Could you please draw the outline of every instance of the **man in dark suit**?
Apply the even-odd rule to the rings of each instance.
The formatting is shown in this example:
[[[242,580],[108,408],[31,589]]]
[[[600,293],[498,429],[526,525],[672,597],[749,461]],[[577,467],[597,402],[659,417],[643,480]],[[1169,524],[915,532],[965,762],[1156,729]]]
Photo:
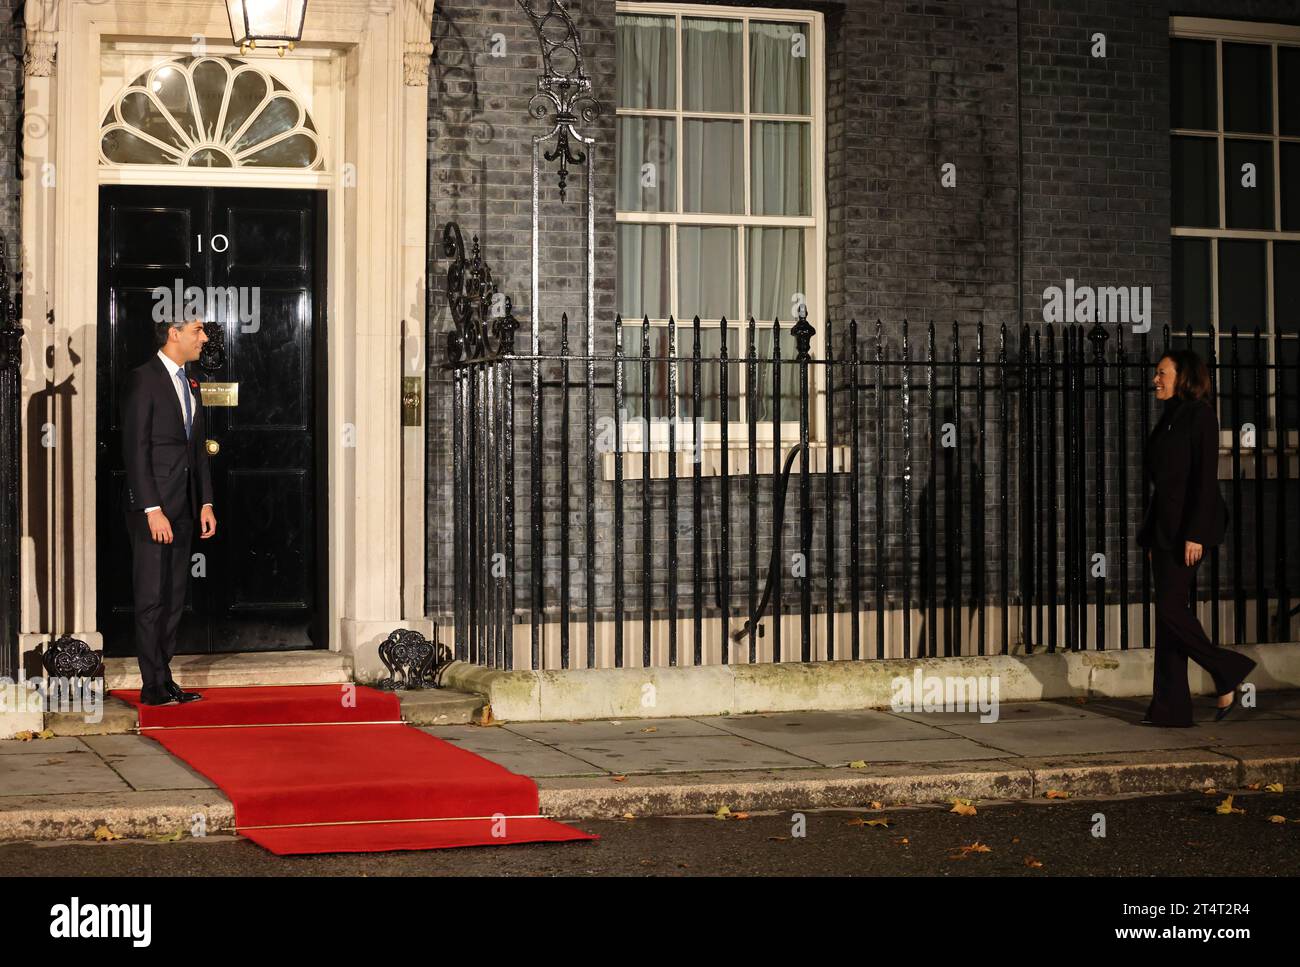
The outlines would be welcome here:
[[[216,531],[210,472],[205,444],[205,415],[197,382],[186,375],[185,363],[196,361],[207,338],[201,321],[155,322],[156,355],[129,373],[122,405],[122,434],[126,473],[125,516],[132,549],[136,649],[142,678],[141,703],[159,705],[200,700],[200,694],[184,691],[172,679],[169,664],[176,650],[176,637],[185,598],[191,545],[196,519],[201,527],[200,539],[212,538]]]

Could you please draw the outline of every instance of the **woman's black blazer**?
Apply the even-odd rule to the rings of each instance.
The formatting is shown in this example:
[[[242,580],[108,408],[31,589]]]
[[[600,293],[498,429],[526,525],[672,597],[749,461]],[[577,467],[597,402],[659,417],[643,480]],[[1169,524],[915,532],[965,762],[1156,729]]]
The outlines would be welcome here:
[[[1144,457],[1145,473],[1155,486],[1137,539],[1140,546],[1182,550],[1186,540],[1212,547],[1223,542],[1229,515],[1217,482],[1218,442],[1218,423],[1212,403],[1175,397],[1170,401],[1147,441]]]

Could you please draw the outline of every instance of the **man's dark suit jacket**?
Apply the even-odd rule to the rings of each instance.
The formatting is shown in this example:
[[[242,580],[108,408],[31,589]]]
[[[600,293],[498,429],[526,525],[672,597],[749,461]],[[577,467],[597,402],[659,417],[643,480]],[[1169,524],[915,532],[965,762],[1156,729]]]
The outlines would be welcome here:
[[[1212,403],[1172,397],[1147,442],[1144,458],[1146,476],[1154,483],[1154,490],[1137,538],[1139,546],[1181,550],[1187,540],[1209,547],[1220,544],[1224,539],[1229,513],[1217,482],[1218,442],[1218,423]]]
[[[126,476],[125,509],[129,512],[143,512],[146,507],[160,506],[170,522],[177,522],[186,516],[197,521],[203,504],[212,502],[212,489],[208,458],[205,445],[205,414],[200,390],[191,388],[194,404],[190,440],[186,439],[183,413],[174,380],[157,354],[129,373],[122,405],[122,435]]]

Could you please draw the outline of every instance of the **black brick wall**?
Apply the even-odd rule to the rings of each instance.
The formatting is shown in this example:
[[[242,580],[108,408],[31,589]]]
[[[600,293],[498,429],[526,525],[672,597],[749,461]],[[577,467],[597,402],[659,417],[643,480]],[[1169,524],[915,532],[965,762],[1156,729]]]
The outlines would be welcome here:
[[[926,323],[937,323],[939,358],[948,359],[953,322],[970,359],[976,324],[983,324],[987,357],[997,353],[998,326],[1007,323],[1016,346],[1018,320],[1040,330],[1043,290],[1073,277],[1079,284],[1149,286],[1153,289],[1152,351],[1169,316],[1168,16],[1175,14],[1297,21],[1295,4],[1115,0],[854,0],[816,6],[827,13],[827,296],[837,352],[844,352],[848,316],[860,319],[865,350],[878,317],[894,351],[907,318],[913,358],[924,352]],[[486,257],[528,326],[530,136],[541,129],[525,113],[540,67],[535,37],[513,0],[440,4],[431,103],[431,249],[449,218],[484,237]],[[926,435],[929,417],[923,392],[913,415],[913,510],[906,529],[900,525],[901,428],[891,421],[883,438],[889,482],[886,506],[874,506],[875,457],[863,457],[863,538],[872,546],[877,517],[886,525],[885,558],[876,564],[873,546],[864,547],[863,572],[897,592],[905,582],[919,590],[921,549],[933,543],[918,498],[937,490],[939,541],[956,525],[945,520],[944,473],[931,483]],[[573,3],[597,97],[608,110],[593,132],[603,147],[596,162],[598,352],[611,349],[613,300],[613,2]],[[452,603],[450,396],[445,375],[430,372],[429,610],[446,614]],[[559,310],[581,307],[581,223],[576,205],[561,207],[544,172],[541,327],[544,352],[559,349]],[[571,536],[575,610],[584,602],[580,394],[570,441],[558,440],[558,410],[548,404],[543,462],[548,606],[558,601],[559,462],[572,463]],[[1130,466],[1127,514],[1115,502],[1107,533],[1128,532],[1130,578],[1137,587],[1139,551],[1131,540],[1143,498],[1137,411],[1150,406],[1148,361],[1130,335],[1126,341],[1133,368],[1126,430],[1108,408],[1104,443],[1111,480],[1121,459]],[[1002,561],[995,540],[1000,503],[997,393],[987,399],[986,589],[994,593]],[[526,603],[529,560],[526,385],[517,392],[517,572],[521,606]],[[743,598],[750,539],[767,561],[770,499],[761,492],[759,533],[747,534],[747,485],[739,479],[733,485],[733,582]],[[629,484],[624,549],[629,610],[640,608],[639,484]],[[599,601],[609,603],[612,487],[602,480],[595,507]],[[665,486],[654,484],[653,602],[663,605],[667,578]],[[680,488],[678,584],[684,608],[690,605],[692,521],[689,483]],[[706,478],[701,538],[706,548],[703,579],[712,582],[717,562],[718,481]],[[1008,562],[1013,590],[1019,579],[1017,509],[1028,494],[1017,484],[1013,451]],[[967,463],[976,434],[974,394],[968,388],[957,411]],[[970,587],[971,520],[963,519],[963,587]],[[507,37],[507,57],[491,58],[487,48],[494,30]],[[814,483],[815,542],[821,547],[824,510],[816,505],[823,483]],[[786,508],[786,553],[797,548],[796,514]],[[839,512],[838,571],[846,567],[847,524]],[[448,323],[444,298],[434,297],[433,327],[441,333]],[[1106,60],[1090,57],[1091,35],[1106,33]],[[940,187],[940,165],[957,165],[957,187]],[[440,293],[445,263],[438,257],[431,290]],[[904,571],[901,555],[906,538],[913,566]],[[797,602],[794,581],[786,580],[787,603]]]

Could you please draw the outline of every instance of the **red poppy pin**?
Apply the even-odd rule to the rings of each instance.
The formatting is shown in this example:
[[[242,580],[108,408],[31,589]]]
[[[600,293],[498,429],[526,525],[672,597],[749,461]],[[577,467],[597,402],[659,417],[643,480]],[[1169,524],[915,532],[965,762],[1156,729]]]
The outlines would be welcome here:
[[[188,379],[191,389],[197,390],[199,388],[199,384],[192,378]]]

